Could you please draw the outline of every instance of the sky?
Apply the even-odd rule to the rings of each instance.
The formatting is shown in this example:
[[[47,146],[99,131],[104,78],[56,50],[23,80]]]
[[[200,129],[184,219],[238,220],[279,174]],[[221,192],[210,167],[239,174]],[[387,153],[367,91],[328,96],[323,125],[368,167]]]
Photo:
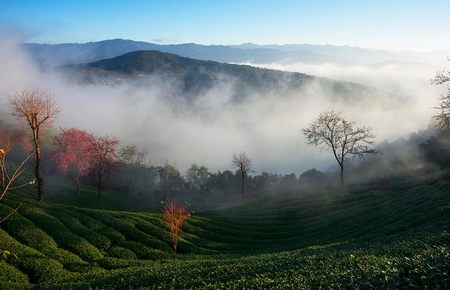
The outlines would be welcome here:
[[[250,42],[260,44],[311,43],[320,44],[347,45],[378,49],[427,51],[438,50],[450,50],[450,37],[448,37],[450,24],[450,1],[440,0],[419,1],[415,0],[379,0],[375,1],[345,0],[338,1],[262,0],[191,0],[187,1],[165,0],[135,0],[131,1],[119,0],[0,0],[0,25],[3,33],[19,33],[24,42],[54,43],[71,42],[86,42],[117,38],[121,38],[161,43],[235,44]]]

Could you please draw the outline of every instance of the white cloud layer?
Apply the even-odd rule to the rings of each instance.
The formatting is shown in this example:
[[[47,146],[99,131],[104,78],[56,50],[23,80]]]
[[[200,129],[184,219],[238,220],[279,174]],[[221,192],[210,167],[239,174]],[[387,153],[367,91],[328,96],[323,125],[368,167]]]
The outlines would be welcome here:
[[[7,97],[24,88],[33,87],[47,89],[53,92],[62,111],[56,125],[66,127],[79,127],[97,134],[106,134],[118,136],[124,145],[133,143],[148,151],[151,161],[155,164],[170,162],[183,170],[193,163],[204,164],[213,169],[231,169],[231,156],[233,152],[246,151],[254,160],[255,170],[298,174],[311,167],[325,169],[334,162],[330,156],[306,145],[300,130],[323,110],[333,109],[342,112],[347,118],[373,127],[379,141],[392,140],[428,125],[441,88],[431,86],[428,81],[433,75],[434,69],[410,65],[388,64],[377,66],[339,66],[331,64],[317,65],[293,64],[289,65],[273,64],[256,64],[261,66],[284,70],[305,72],[314,75],[364,84],[386,90],[404,97],[402,102],[381,100],[362,96],[349,96],[356,101],[342,102],[332,100],[330,93],[324,90],[316,83],[280,96],[275,92],[248,96],[242,103],[231,102],[232,81],[226,81],[202,95],[189,105],[178,95],[173,83],[166,80],[154,79],[151,86],[143,88],[125,84],[113,87],[102,85],[81,85],[68,80],[54,72],[42,73],[21,52],[16,42],[6,39],[0,39],[0,66],[2,73],[0,80],[0,119],[8,118]],[[168,98],[173,93],[174,97]]]

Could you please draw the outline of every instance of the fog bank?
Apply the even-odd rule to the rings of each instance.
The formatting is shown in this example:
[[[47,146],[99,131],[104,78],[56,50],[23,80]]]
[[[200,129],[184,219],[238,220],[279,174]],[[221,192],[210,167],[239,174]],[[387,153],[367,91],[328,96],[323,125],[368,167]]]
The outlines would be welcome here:
[[[193,163],[203,164],[214,170],[232,169],[231,156],[234,152],[245,151],[254,161],[255,170],[297,174],[312,167],[324,169],[335,162],[328,153],[320,153],[314,148],[306,146],[300,130],[323,110],[333,109],[342,112],[344,116],[361,124],[373,127],[378,141],[391,140],[427,126],[433,113],[433,108],[442,88],[431,86],[428,81],[433,75],[434,68],[422,69],[389,64],[369,67],[339,66],[330,64],[318,65],[252,64],[254,65],[299,72],[367,85],[391,92],[402,97],[391,101],[381,100],[367,96],[350,96],[350,101],[333,100],[333,94],[314,82],[297,90],[290,90],[282,97],[275,91],[267,91],[264,95],[256,94],[248,95],[239,102],[232,101],[233,80],[225,78],[220,84],[195,98],[191,103],[186,101],[176,82],[154,76],[149,86],[135,86],[132,82],[114,86],[97,84],[83,85],[63,76],[56,71],[42,72],[21,51],[17,41],[0,38],[0,66],[3,74],[0,80],[0,119],[8,119],[7,97],[24,88],[33,87],[50,90],[54,95],[61,109],[61,113],[56,122],[56,127],[78,127],[96,134],[106,134],[118,136],[122,145],[134,144],[148,152],[148,156],[153,165],[168,162],[183,170]]]

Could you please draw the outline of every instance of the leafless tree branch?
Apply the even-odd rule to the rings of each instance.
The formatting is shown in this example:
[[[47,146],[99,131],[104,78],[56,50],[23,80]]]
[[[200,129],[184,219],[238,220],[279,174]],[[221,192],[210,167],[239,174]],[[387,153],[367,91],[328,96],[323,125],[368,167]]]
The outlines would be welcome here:
[[[343,182],[344,165],[345,161],[350,158],[362,158],[367,154],[373,154],[377,152],[373,149],[375,135],[372,132],[372,128],[363,126],[359,127],[353,122],[347,121],[340,114],[332,110],[320,114],[318,118],[314,120],[305,128],[302,131],[306,138],[306,143],[317,147],[322,151],[331,151],[339,166],[341,171],[341,184],[343,187],[344,181]]]
[[[241,189],[242,201],[244,201],[245,197],[245,180],[248,173],[251,172],[252,168],[252,161],[249,157],[245,152],[241,152],[238,154],[233,154],[232,158],[232,162],[235,167],[239,170],[241,177]]]

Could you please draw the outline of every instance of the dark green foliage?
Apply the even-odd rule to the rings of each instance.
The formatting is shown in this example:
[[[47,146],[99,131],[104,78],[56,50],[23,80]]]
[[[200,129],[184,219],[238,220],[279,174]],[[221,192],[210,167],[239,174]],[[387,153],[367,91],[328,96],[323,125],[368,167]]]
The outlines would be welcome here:
[[[106,237],[100,234],[95,231],[90,229],[82,224],[78,219],[74,217],[69,215],[69,213],[64,211],[59,211],[61,212],[56,211],[55,213],[59,218],[62,223],[72,232],[88,240],[92,244],[101,250],[105,250],[109,248],[111,244],[110,240]]]
[[[113,257],[121,259],[136,259],[137,257],[137,255],[132,251],[128,249],[122,247],[116,246],[114,246],[109,249],[109,254],[112,258]]]
[[[52,237],[59,245],[76,254],[85,260],[90,261],[102,258],[101,252],[85,239],[73,234],[56,218],[35,207],[24,206],[20,209],[20,213],[26,217]]]
[[[27,275],[26,275],[11,265],[6,263],[7,262],[0,261],[0,281],[7,281],[11,283],[15,283],[28,284],[28,279]],[[1,284],[0,283],[0,288],[2,288]]]
[[[73,263],[79,263],[83,261],[79,257],[68,251],[58,248],[58,247],[54,240],[43,231],[35,226],[32,222],[16,214],[2,225],[9,234],[13,236],[16,240],[37,250],[44,254],[57,260],[64,264]]]
[[[450,259],[449,244],[450,207],[449,182],[442,178],[429,178],[422,181],[390,185],[388,190],[375,186],[356,189],[350,192],[329,191],[312,191],[301,195],[288,194],[266,197],[226,210],[195,214],[183,227],[182,237],[179,243],[179,255],[173,255],[170,246],[170,236],[159,214],[96,210],[48,203],[44,205],[25,199],[21,210],[0,227],[0,245],[17,255],[19,259],[8,259],[0,273],[0,289],[143,289],[151,288],[234,289],[309,289],[313,288],[354,289],[418,288],[441,289],[449,288]],[[8,211],[16,201],[12,198],[0,210]]]
[[[156,237],[149,235],[135,227],[136,221],[128,216],[121,215],[119,214],[114,216],[108,215],[104,215],[100,213],[90,213],[94,216],[100,221],[120,231],[126,238],[131,240],[138,241],[152,248],[158,249],[162,251],[170,252],[172,251],[169,244],[162,242]],[[162,232],[159,236],[163,235]]]
[[[143,259],[155,260],[158,259],[165,258],[169,256],[170,255],[157,249],[152,248],[142,243],[134,241],[126,240],[127,241],[123,240],[119,245],[124,248],[130,250],[136,254],[138,258]]]
[[[133,267],[145,265],[148,265],[149,261],[147,260],[127,259],[109,257],[98,261],[97,262],[100,266],[106,269],[115,269]],[[125,250],[127,249],[121,248]]]

